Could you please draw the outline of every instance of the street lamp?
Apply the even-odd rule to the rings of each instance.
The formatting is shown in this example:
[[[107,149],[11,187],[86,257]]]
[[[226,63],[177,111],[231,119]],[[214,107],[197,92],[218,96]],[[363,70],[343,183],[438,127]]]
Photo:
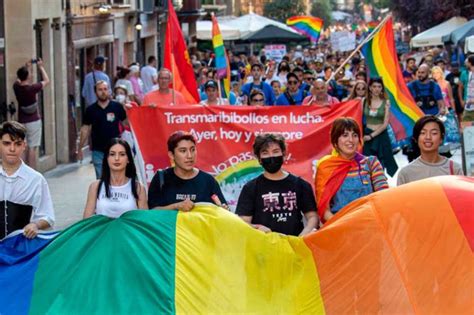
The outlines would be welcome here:
[[[140,19],[138,18],[136,23],[135,24],[135,28],[137,31],[141,31],[143,27],[143,25],[141,23]]]

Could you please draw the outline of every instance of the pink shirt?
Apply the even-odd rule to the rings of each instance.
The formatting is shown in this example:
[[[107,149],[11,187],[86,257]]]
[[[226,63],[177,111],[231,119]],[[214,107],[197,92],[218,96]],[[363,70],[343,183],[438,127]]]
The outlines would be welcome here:
[[[142,89],[139,82],[139,78],[135,77],[136,76],[131,76],[129,80],[131,83],[133,88],[134,94],[138,99],[140,103],[141,101],[142,103],[144,97]]]

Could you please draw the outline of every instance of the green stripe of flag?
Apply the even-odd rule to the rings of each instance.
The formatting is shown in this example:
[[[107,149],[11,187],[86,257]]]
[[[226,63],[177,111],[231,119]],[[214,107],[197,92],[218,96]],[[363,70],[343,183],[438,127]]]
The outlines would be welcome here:
[[[71,314],[165,314],[175,313],[175,244],[177,211],[153,211],[153,215],[144,216],[145,211],[132,211],[115,220],[101,216],[95,216],[79,223],[66,230],[41,252],[38,269],[36,273],[30,310],[30,314]]]

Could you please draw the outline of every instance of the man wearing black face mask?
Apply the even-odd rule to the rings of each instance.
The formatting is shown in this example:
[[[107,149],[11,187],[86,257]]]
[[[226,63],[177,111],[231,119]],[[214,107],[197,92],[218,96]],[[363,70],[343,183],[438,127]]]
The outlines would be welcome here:
[[[307,234],[317,227],[318,221],[315,197],[310,184],[304,180],[283,170],[282,167],[286,152],[285,140],[282,136],[273,134],[257,135],[253,147],[254,153],[264,169],[264,173],[246,184],[243,188],[238,201],[236,212],[245,222],[262,231],[267,232],[273,231],[289,235],[302,236]],[[303,213],[307,222],[306,226],[303,225]]]

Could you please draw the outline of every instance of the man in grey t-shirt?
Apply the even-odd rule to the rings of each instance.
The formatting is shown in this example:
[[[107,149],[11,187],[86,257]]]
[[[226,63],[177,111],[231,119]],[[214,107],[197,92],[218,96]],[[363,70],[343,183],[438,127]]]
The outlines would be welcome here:
[[[445,128],[441,120],[435,116],[431,115],[427,115],[418,120],[414,127],[413,136],[420,149],[421,155],[409,164],[401,169],[398,175],[397,181],[397,185],[405,184],[414,181],[436,176],[449,175],[464,175],[461,166],[457,163],[439,154],[438,150],[444,139],[445,133]]]

